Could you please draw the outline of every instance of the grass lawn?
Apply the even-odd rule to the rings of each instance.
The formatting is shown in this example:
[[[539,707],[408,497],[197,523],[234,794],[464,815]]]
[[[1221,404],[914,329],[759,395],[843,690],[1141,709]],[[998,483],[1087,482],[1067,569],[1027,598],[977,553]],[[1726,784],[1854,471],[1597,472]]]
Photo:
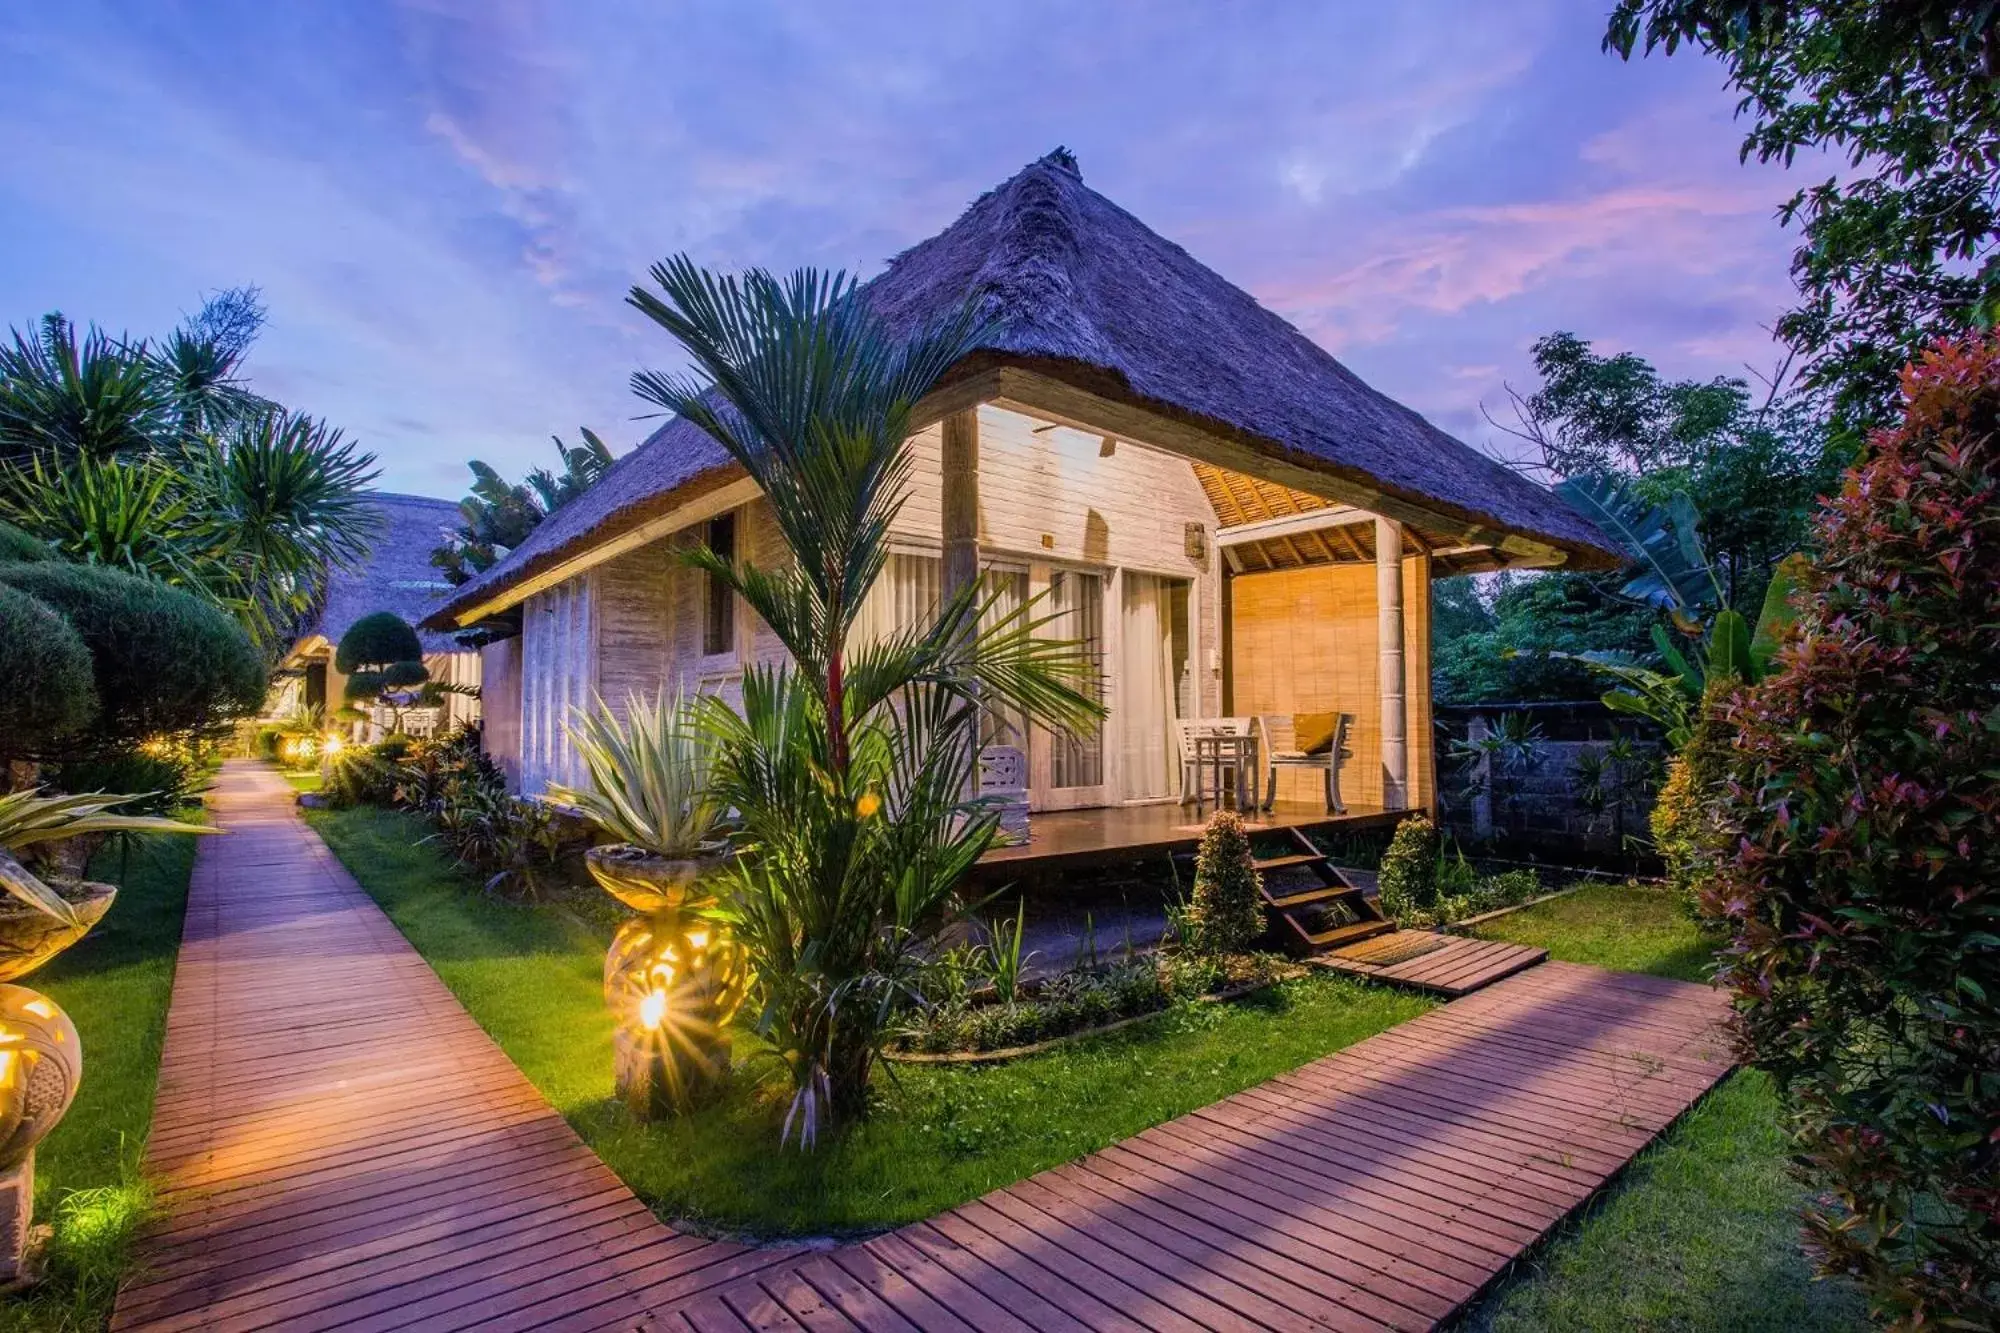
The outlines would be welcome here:
[[[134,1229],[146,1211],[150,1197],[140,1169],[153,1107],[157,1072],[196,838],[155,836],[138,840],[128,855],[108,847],[92,865],[92,877],[122,884],[110,914],[87,937],[23,983],[56,999],[78,1027],[84,1053],[84,1076],[76,1100],[65,1118],[36,1150],[36,1221],[55,1223],[47,1281],[24,1298],[0,1301],[0,1330],[97,1329],[107,1320]]]
[[[279,775],[296,790],[300,792],[318,792],[322,786],[322,774],[317,768],[305,769],[280,769]]]
[[[1807,1193],[1787,1172],[1779,1103],[1769,1079],[1753,1071],[1738,1071],[1641,1157],[1595,1207],[1569,1224],[1466,1320],[1466,1328],[1509,1333],[1531,1330],[1684,1330],[1690,1333],[1748,1333],[1752,1330],[1859,1330],[1871,1327],[1860,1295],[1846,1283],[1814,1282],[1799,1249],[1797,1212]],[[1545,946],[1554,958],[1689,980],[1705,979],[1711,947],[1662,890],[1594,884],[1575,894],[1494,921],[1477,932],[1483,936]]]
[[[1498,919],[1474,929],[1477,936],[1546,947],[1554,958],[1616,970],[1639,972],[1691,981],[1708,980],[1714,948],[1679,908],[1673,896],[1665,890],[1624,884],[1591,883],[1564,897]]]
[[[610,1024],[601,999],[601,962],[616,916],[609,899],[591,892],[565,905],[519,906],[483,897],[422,836],[415,817],[371,809],[308,812],[308,819],[483,1026],[609,1165],[663,1216],[711,1229],[759,1234],[840,1234],[916,1220],[1207,1103],[1408,1019],[1430,1006],[1424,999],[1327,976],[1304,977],[1240,1004],[1188,1006],[1109,1036],[1009,1064],[980,1068],[897,1067],[877,1078],[882,1102],[873,1119],[811,1155],[777,1149],[780,1098],[751,1075],[725,1104],[687,1120],[646,1127],[635,1126],[611,1096]]]

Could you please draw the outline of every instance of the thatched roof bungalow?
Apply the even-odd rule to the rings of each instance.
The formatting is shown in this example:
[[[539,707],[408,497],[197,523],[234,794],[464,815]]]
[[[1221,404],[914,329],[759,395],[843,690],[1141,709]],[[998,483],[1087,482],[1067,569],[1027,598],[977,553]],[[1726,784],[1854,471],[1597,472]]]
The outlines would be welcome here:
[[[1432,800],[1428,738],[1428,583],[1433,576],[1514,567],[1606,567],[1616,559],[1605,538],[1550,493],[1373,389],[1274,313],[1082,182],[1075,160],[1059,149],[979,199],[953,225],[895,258],[861,295],[893,328],[914,329],[973,299],[991,331],[919,412],[916,490],[882,599],[895,605],[936,586],[938,558],[957,542],[994,576],[1074,599],[1078,629],[1102,641],[1113,719],[1097,756],[1062,755],[1053,741],[1021,738],[1028,800],[1035,809],[1124,808],[1177,796],[1186,724],[1219,717],[1351,713],[1357,803],[1392,809]],[[559,725],[566,708],[664,682],[727,690],[732,672],[772,647],[752,624],[730,635],[696,576],[670,557],[675,545],[726,538],[743,558],[776,557],[754,488],[716,443],[687,421],[670,421],[484,575],[451,594],[429,621],[442,630],[524,607],[524,636],[502,652],[521,679],[519,762],[524,787],[579,777]],[[1283,795],[1313,794],[1316,774],[1286,774]]]
[[[301,705],[318,707],[328,714],[341,707],[344,678],[332,662],[341,638],[359,618],[385,610],[416,626],[433,678],[477,686],[478,653],[461,647],[450,631],[426,625],[453,590],[429,557],[459,520],[458,504],[450,500],[377,491],[369,497],[379,523],[366,560],[355,565],[330,571],[317,614],[311,617],[281,660],[280,685],[266,711],[281,714]],[[432,719],[425,713],[410,720],[421,728],[477,719],[477,699],[454,695]]]

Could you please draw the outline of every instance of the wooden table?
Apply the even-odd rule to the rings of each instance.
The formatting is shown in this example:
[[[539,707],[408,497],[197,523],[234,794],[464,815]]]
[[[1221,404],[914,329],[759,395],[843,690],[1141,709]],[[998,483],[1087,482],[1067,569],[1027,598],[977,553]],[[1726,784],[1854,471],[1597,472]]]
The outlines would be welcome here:
[[[1235,809],[1246,812],[1252,808],[1251,791],[1257,769],[1258,739],[1254,734],[1198,734],[1191,738],[1196,774],[1196,805],[1199,813],[1208,801],[1211,772],[1214,780],[1215,803],[1219,809],[1224,804],[1223,769],[1232,767],[1235,775]]]

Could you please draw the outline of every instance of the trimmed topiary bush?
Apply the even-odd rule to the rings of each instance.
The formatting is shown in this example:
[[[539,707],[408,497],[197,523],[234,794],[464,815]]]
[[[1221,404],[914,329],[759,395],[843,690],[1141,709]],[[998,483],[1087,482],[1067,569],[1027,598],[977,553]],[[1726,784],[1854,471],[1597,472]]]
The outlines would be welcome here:
[[[422,656],[421,642],[416,632],[409,624],[390,612],[380,611],[362,617],[353,623],[342,637],[336,649],[335,664],[340,673],[349,674],[368,668],[382,669],[393,663],[420,661]]]
[[[53,747],[62,756],[124,752],[150,737],[194,729],[254,710],[262,701],[268,680],[268,666],[239,623],[224,611],[196,595],[148,579],[105,568],[55,562],[0,564],[0,584],[24,593],[61,613],[89,651],[99,711],[91,725]]]
[[[1794,1118],[1801,1161],[1822,1190],[1805,1219],[1823,1271],[1854,1274],[1901,1327],[2000,1327],[2000,340],[1942,345],[1904,372],[1905,422],[1878,435],[1817,521],[1819,560],[1803,581],[1797,638],[1779,652],[1774,671],[1731,712],[1740,732],[1717,813],[1734,837],[1700,903],[1734,934],[1721,976],[1735,993],[1741,1055],[1775,1074]]]
[[[89,650],[78,632],[59,612],[25,592],[0,584],[0,683],[0,760],[37,757],[84,728],[98,716],[98,699]]]
[[[0,521],[0,562],[32,562],[56,559],[56,551],[45,542],[11,523]]]
[[[1378,886],[1380,908],[1387,917],[1402,923],[1432,908],[1438,901],[1438,870],[1441,844],[1437,827],[1425,814],[1412,814],[1400,823],[1380,863]]]
[[[1243,951],[1264,933],[1266,923],[1259,876],[1254,866],[1252,852],[1239,814],[1220,809],[1209,821],[1198,849],[1188,922],[1190,938],[1187,942],[1192,952],[1209,956]]]

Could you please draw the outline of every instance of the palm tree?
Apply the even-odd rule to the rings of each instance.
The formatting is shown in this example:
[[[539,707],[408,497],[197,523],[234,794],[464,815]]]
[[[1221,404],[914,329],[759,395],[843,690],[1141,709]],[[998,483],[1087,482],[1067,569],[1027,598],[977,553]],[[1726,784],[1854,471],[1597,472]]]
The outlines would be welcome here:
[[[93,327],[79,339],[76,327],[58,312],[44,317],[32,336],[13,330],[11,345],[0,345],[0,461],[18,465],[40,458],[56,466],[78,458],[108,459],[151,450],[173,424],[172,397],[158,375],[145,343],[113,337]]]
[[[844,1122],[861,1114],[883,1033],[922,947],[957,909],[958,884],[997,834],[997,814],[975,792],[981,713],[989,708],[1072,732],[1093,728],[1103,714],[1086,688],[1093,668],[1077,644],[1041,638],[1030,607],[1003,614],[973,586],[956,591],[919,624],[849,652],[854,621],[888,557],[888,534],[907,497],[912,461],[905,446],[916,406],[980,335],[970,307],[904,341],[890,336],[843,275],[801,271],[782,281],[763,271],[719,279],[680,256],[651,270],[660,292],[635,287],[629,301],[679,340],[695,364],[695,377],[635,374],[635,392],[712,435],[759,485],[793,558],[784,568],[762,569],[699,552],[689,558],[741,595],[787,648],[790,660],[745,671],[740,710],[708,698],[702,717],[716,744],[716,804],[738,812],[740,854],[727,870],[731,923],[753,957],[761,1030],[789,1067],[796,1092],[784,1131],[811,1143],[822,1121]]]

